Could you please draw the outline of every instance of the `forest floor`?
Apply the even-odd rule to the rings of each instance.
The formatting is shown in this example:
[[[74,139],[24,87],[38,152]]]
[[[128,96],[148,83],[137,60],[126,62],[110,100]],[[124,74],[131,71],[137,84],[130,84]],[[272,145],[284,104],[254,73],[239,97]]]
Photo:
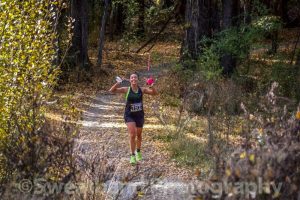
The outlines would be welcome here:
[[[174,179],[178,178],[182,180],[191,180],[192,172],[185,168],[176,166],[176,163],[171,161],[166,150],[159,144],[153,140],[154,135],[163,132],[165,127],[161,125],[161,124],[152,111],[151,104],[155,102],[155,99],[147,99],[145,105],[145,125],[143,131],[142,153],[144,158],[142,162],[135,166],[130,166],[129,161],[130,152],[129,145],[129,137],[126,125],[123,118],[124,110],[125,106],[124,95],[116,94],[111,94],[105,91],[99,91],[91,100],[91,104],[89,104],[89,108],[83,111],[83,119],[79,122],[82,124],[78,141],[80,145],[84,146],[82,150],[87,154],[91,154],[103,151],[105,148],[105,153],[110,162],[113,162],[118,169],[116,172],[116,176],[124,178],[130,173],[143,172],[152,173],[167,178]],[[157,77],[164,68],[157,68],[154,74]],[[143,76],[147,71],[139,71],[139,74]],[[153,98],[145,95],[144,98]]]
[[[112,188],[112,182],[124,183],[142,183],[145,187],[149,187],[149,180],[152,184],[159,180],[164,182],[163,185],[167,183],[173,183],[186,184],[193,180],[197,179],[194,170],[178,164],[176,160],[172,159],[166,143],[155,139],[159,135],[167,134],[166,127],[162,125],[155,113],[160,104],[160,99],[159,95],[155,97],[144,95],[145,123],[143,131],[143,137],[142,148],[143,160],[135,166],[131,166],[129,162],[130,153],[129,142],[129,137],[126,125],[123,118],[125,103],[124,95],[116,94],[112,94],[107,91],[115,82],[113,78],[117,75],[128,78],[129,74],[135,71],[139,73],[141,86],[144,85],[143,77],[148,77],[151,73],[157,80],[157,87],[160,88],[159,77],[168,75],[168,70],[175,65],[174,58],[177,55],[173,52],[179,50],[178,46],[162,44],[162,46],[158,45],[154,48],[154,53],[151,54],[151,70],[147,71],[148,54],[136,54],[132,58],[125,53],[115,52],[104,56],[110,56],[111,63],[105,62],[103,69],[110,75],[101,80],[101,77],[95,77],[97,83],[104,84],[98,87],[92,86],[86,94],[77,94],[78,106],[82,112],[82,116],[78,124],[80,124],[79,134],[77,138],[75,152],[85,166],[93,166],[98,173],[105,173],[107,177],[102,180],[110,183],[106,187],[105,191],[114,190],[113,195],[122,192]],[[131,194],[123,194],[122,199],[132,195],[136,195],[136,191]],[[95,60],[91,51],[91,62],[95,62]],[[88,178],[87,173],[83,174],[83,179]],[[179,187],[175,186],[178,191],[182,190],[181,185]],[[107,49],[113,49],[117,47],[108,46]],[[114,67],[114,73],[112,73],[110,67]],[[82,167],[83,171],[90,171],[83,167]],[[119,59],[111,59],[116,57],[115,53]],[[116,187],[121,191],[120,186]],[[174,190],[174,185],[171,186]],[[164,52],[161,52],[162,48]]]
[[[167,135],[167,127],[162,125],[155,112],[161,104],[162,100],[160,96],[145,96],[144,100],[145,108],[145,124],[143,132],[143,141],[142,145],[143,161],[133,167],[129,163],[130,150],[129,145],[129,138],[126,125],[123,118],[125,100],[123,95],[109,93],[108,90],[115,82],[114,78],[117,75],[128,78],[131,72],[138,72],[143,78],[151,74],[158,78],[157,85],[158,90],[162,88],[162,84],[159,79],[160,77],[169,76],[168,72],[177,62],[181,43],[174,41],[168,42],[158,42],[151,51],[151,71],[147,72],[147,65],[149,53],[139,54],[132,53],[134,46],[130,51],[120,44],[114,43],[107,43],[103,54],[104,59],[101,71],[104,74],[94,75],[90,83],[81,83],[66,85],[63,91],[78,91],[73,93],[73,98],[78,108],[82,113],[81,120],[77,123],[80,125],[79,134],[76,140],[75,154],[77,154],[81,160],[82,164],[82,170],[86,172],[82,179],[86,178],[93,179],[89,175],[95,176],[95,170],[106,184],[104,191],[114,190],[111,182],[118,182],[124,184],[152,181],[163,180],[166,182],[181,183],[190,183],[199,179],[199,173],[198,169],[180,165],[177,160],[173,159],[168,148],[169,143],[155,139]],[[91,63],[95,64],[97,52],[94,49],[89,51]],[[253,50],[253,54],[259,54],[267,50],[265,47],[259,47]],[[280,46],[280,50],[293,47],[294,41]],[[176,108],[173,113],[175,118],[177,113]],[[87,170],[86,165],[93,169]],[[98,74],[100,69],[94,69]],[[144,85],[143,80],[140,85]]]

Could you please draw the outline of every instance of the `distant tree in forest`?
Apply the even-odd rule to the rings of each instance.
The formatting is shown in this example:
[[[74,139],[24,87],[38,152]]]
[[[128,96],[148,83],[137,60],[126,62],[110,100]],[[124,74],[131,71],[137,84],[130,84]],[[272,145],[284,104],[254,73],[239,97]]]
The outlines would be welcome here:
[[[100,67],[101,67],[102,63],[102,54],[104,46],[105,38],[105,33],[107,20],[109,13],[109,9],[111,5],[111,0],[105,0],[104,3],[104,9],[100,26],[98,48],[97,66]]]
[[[88,1],[86,0],[71,0],[71,6],[70,4],[71,12],[71,17],[75,20],[74,25],[72,43],[69,53],[75,60],[75,65],[80,66],[80,70],[81,69],[89,70],[90,66],[90,63],[88,53],[88,22],[89,24],[88,15]]]
[[[138,14],[137,31],[137,36],[139,37],[143,37],[145,32],[144,22],[145,20],[145,0],[138,0]]]
[[[211,22],[210,24],[211,16],[211,0],[187,0],[185,8],[186,8],[185,13],[185,27],[186,27],[183,41],[182,50],[182,59],[190,58],[195,59],[198,57],[201,52],[201,47],[200,43],[203,38],[211,36]]]
[[[223,13],[222,28],[224,30],[237,26],[238,20],[238,14],[239,0],[222,0],[222,8]],[[223,69],[223,74],[230,76],[234,71],[236,67],[236,60],[233,55],[225,51],[221,57],[221,65]]]
[[[125,29],[125,23],[124,23],[126,15],[125,17],[124,5],[120,2],[118,1],[114,2],[113,0],[112,5],[111,12],[109,18],[109,30],[110,40],[114,40],[114,36],[121,36],[123,33]]]

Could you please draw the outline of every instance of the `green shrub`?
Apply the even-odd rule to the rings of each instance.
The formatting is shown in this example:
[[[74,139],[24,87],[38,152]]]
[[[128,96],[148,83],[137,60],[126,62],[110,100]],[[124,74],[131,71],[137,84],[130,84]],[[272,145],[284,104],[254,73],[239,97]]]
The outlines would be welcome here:
[[[193,167],[199,166],[204,169],[208,170],[212,166],[213,160],[212,161],[213,158],[208,155],[206,149],[208,148],[205,144],[188,137],[184,135],[183,135],[178,138],[172,142],[170,143],[170,147],[171,157],[176,160],[179,164],[188,166]]]
[[[299,78],[300,73],[299,68],[298,66],[290,65],[280,62],[272,65],[272,71],[270,80],[278,82],[280,87],[279,88],[280,93],[284,96],[290,98],[297,99],[298,102],[300,99],[300,90],[299,86],[300,82],[298,76]]]

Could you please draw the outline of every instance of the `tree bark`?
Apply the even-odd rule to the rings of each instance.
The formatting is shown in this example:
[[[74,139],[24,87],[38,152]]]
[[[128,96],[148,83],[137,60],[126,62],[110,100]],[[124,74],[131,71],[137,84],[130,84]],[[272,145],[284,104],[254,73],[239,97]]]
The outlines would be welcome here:
[[[71,15],[75,20],[73,32],[72,44],[71,49],[70,48],[71,53],[75,55],[75,64],[80,66],[83,69],[89,69],[88,47],[88,19],[87,4],[87,0],[72,0],[71,3]]]
[[[180,1],[175,2],[177,1],[175,1],[174,5],[175,3],[175,7],[177,3],[178,5],[178,2],[179,2],[180,6],[178,8],[178,14],[176,18],[176,22],[178,23],[182,23],[185,19],[186,3],[187,0],[182,0]]]
[[[296,58],[296,67],[297,65],[300,69],[300,51],[299,51]]]
[[[243,9],[243,16],[244,24],[250,24],[251,22],[251,16],[252,4],[252,0],[244,0]]]
[[[110,41],[113,41],[114,37],[115,28],[116,26],[114,22],[115,15],[116,9],[116,5],[115,5],[113,6],[112,6],[109,18],[109,29]]]
[[[269,51],[270,54],[276,54],[279,46],[278,41],[278,30],[275,30],[270,33],[272,43],[271,44],[271,49]]]
[[[223,22],[222,26],[223,30],[225,30],[230,28],[233,26],[237,25],[237,24],[238,0],[224,0],[222,1],[223,13]],[[234,71],[236,67],[236,60],[233,55],[229,54],[231,53],[224,52],[223,56],[221,58],[221,65],[223,68],[223,74],[227,76],[231,76],[231,75]]]
[[[290,64],[291,65],[293,64],[293,60],[297,50],[297,46],[299,42],[300,38],[300,30],[298,33],[297,40],[296,42],[293,50],[291,59]],[[296,56],[296,65],[299,66],[300,66],[300,50],[298,50],[298,54]]]
[[[137,35],[141,37],[143,37],[145,33],[144,21],[145,19],[145,0],[138,0],[139,7],[138,16],[137,32]]]
[[[187,57],[188,58],[196,59],[199,55],[201,53],[201,49],[200,42],[204,37],[210,37],[211,35],[211,25],[210,20],[211,14],[210,16],[211,1],[209,0],[187,0],[186,3],[185,17],[186,25],[188,26],[186,30],[185,29],[185,34],[182,49],[182,53],[181,57],[184,61]]]
[[[116,3],[111,9],[110,19],[109,24],[110,40],[113,40],[115,35],[121,35],[123,32],[125,28],[124,21],[125,18],[123,12],[123,5],[120,3]]]
[[[124,20],[125,22],[124,6],[120,3],[121,4],[117,4],[117,9],[115,17],[116,30],[117,30],[116,34],[120,35],[124,32],[125,28],[125,25]]]
[[[87,0],[81,0],[81,5],[80,9],[81,17],[81,29],[82,33],[81,42],[81,55],[82,67],[88,69],[89,69],[89,65],[88,50],[88,11]]]
[[[231,28],[233,26],[237,25],[238,19],[237,21],[238,11],[238,0],[222,0],[223,14],[223,21],[222,28],[225,29]]]
[[[100,31],[99,40],[98,55],[97,66],[100,67],[101,67],[102,63],[102,53],[104,45],[105,35],[105,31],[106,23],[109,12],[109,7],[111,3],[111,0],[105,0],[104,10],[104,14],[103,12],[100,28],[101,26]]]
[[[289,21],[288,14],[288,4],[289,0],[281,0],[281,11],[280,9],[281,13],[281,16],[282,20],[285,25],[288,25]]]
[[[211,9],[210,14],[211,12],[211,19],[212,33],[211,33],[212,35],[219,32],[221,28],[220,27],[220,12],[218,0],[213,0],[212,2]]]

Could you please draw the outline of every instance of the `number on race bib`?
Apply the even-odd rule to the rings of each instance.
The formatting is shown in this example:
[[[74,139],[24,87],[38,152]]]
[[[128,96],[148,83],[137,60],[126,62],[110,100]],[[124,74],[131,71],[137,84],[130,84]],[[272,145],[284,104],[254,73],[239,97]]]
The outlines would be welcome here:
[[[131,112],[135,112],[142,111],[142,103],[133,103],[135,104],[131,104]]]

